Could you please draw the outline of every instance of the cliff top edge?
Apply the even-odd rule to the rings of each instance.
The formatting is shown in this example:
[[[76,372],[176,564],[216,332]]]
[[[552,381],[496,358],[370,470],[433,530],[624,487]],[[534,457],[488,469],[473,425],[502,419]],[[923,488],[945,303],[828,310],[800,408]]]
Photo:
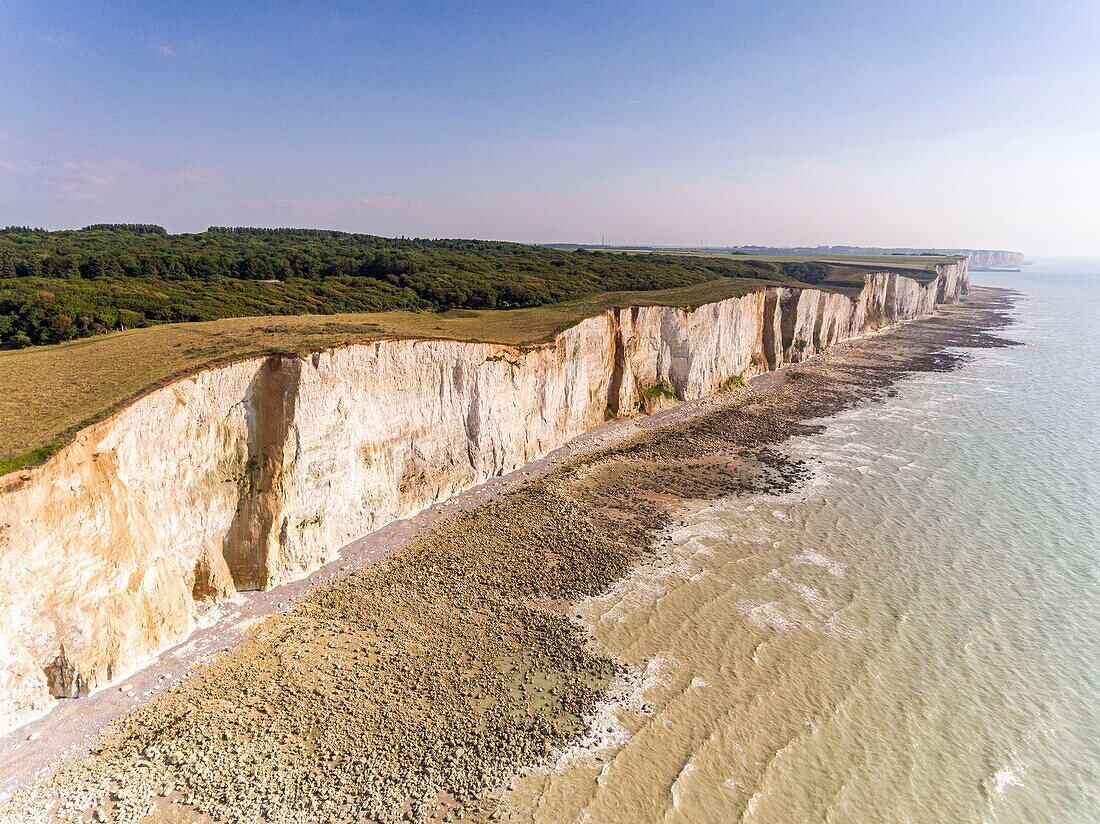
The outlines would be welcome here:
[[[0,352],[0,476],[42,464],[83,429],[105,419],[153,391],[203,370],[267,355],[304,355],[356,344],[395,339],[444,340],[523,347],[541,346],[581,321],[610,309],[634,306],[668,306],[688,309],[743,296],[764,287],[813,288],[855,296],[870,273],[892,271],[925,282],[936,278],[937,267],[886,267],[872,261],[834,261],[828,278],[817,284],[777,280],[721,278],[690,286],[666,290],[602,293],[580,300],[525,309],[430,312],[397,311],[366,313],[248,317],[191,323],[165,324],[128,330],[51,345]]]

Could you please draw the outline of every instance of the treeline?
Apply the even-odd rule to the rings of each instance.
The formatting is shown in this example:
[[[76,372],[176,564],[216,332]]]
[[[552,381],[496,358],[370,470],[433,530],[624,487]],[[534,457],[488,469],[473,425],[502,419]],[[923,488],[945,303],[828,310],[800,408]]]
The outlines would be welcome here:
[[[789,262],[781,264],[783,273],[792,279],[811,284],[819,284],[829,276],[830,270],[828,266],[815,262]]]
[[[152,224],[97,224],[81,230],[50,232],[21,226],[0,230],[0,346],[9,348],[57,342],[113,330],[164,322],[196,321],[238,316],[369,311],[397,309],[506,308],[538,306],[607,291],[660,289],[693,284],[723,276],[800,280],[822,279],[828,270],[818,264],[793,264],[669,255],[630,255],[561,250],[510,243],[470,240],[394,239],[321,230],[214,227],[202,233],[172,235]]]

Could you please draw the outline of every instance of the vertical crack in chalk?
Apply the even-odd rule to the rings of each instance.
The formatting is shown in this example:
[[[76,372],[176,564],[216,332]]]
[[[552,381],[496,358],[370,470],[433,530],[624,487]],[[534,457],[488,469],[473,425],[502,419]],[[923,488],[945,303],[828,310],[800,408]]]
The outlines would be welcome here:
[[[621,309],[614,309],[609,313],[611,321],[613,344],[612,370],[608,387],[606,410],[606,418],[610,420],[618,417],[621,411],[621,391],[623,378],[625,370],[625,343],[621,323]]]
[[[765,293],[762,329],[762,345],[768,371],[774,371],[778,367],[782,352],[777,352],[776,331],[776,314],[779,297],[776,289],[768,288]]]
[[[779,306],[782,347],[781,351],[784,362],[793,360],[792,354],[795,341],[795,329],[797,324],[799,304],[802,297],[800,290],[785,289],[786,294],[780,299]]]
[[[302,364],[299,358],[275,355],[266,359],[251,384],[245,402],[248,425],[248,463],[234,519],[223,542],[223,554],[237,590],[266,589],[270,582],[273,562],[279,550],[279,537],[276,526],[281,520],[283,501],[283,479],[285,445],[295,414]]]

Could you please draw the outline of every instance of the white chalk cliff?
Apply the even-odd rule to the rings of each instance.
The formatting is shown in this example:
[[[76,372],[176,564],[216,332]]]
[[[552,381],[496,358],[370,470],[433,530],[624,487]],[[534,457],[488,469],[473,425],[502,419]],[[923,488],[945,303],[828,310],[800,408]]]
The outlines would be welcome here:
[[[967,290],[967,264],[942,265],[935,280],[926,284],[891,273],[870,273],[858,299],[818,290],[770,287],[692,310],[666,307],[619,308],[582,321],[547,344],[528,348],[434,340],[387,340],[324,351],[305,358],[272,356],[209,369],[157,390],[87,430],[29,477],[0,485],[0,729],[11,727],[59,697],[77,697],[128,673],[192,632],[199,602],[295,579],[333,559],[341,546],[363,534],[548,452],[607,420],[671,402],[710,396],[732,378],[772,370],[889,323],[928,314]]]
[[[968,266],[970,270],[986,270],[999,268],[1018,267],[1024,263],[1024,255],[1018,252],[999,250],[969,250],[965,253],[968,258]]]

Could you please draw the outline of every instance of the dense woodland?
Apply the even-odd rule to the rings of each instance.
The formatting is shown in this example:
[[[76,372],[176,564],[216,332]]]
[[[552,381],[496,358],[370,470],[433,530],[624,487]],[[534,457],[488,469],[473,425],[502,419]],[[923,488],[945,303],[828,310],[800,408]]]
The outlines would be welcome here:
[[[398,239],[322,230],[228,228],[214,227],[202,233],[170,235],[162,227],[144,224],[95,225],[74,231],[47,231],[15,226],[0,231],[0,348],[54,343],[109,331],[165,322],[197,321],[240,316],[351,312],[399,309],[426,310],[528,307],[580,298],[597,292],[658,289],[694,284],[723,276],[820,282],[829,271],[822,265],[649,254],[631,255],[566,250],[491,241]]]

